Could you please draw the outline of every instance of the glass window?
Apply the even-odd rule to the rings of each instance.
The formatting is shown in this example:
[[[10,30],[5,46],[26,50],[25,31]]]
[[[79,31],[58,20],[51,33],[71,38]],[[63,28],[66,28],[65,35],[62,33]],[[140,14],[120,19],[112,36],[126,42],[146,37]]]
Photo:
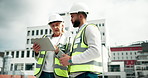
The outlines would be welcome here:
[[[48,29],[45,29],[45,34],[48,34]]]
[[[28,31],[27,34],[28,37],[30,35],[30,31]]]
[[[52,34],[52,30],[50,28],[49,34]]]
[[[35,53],[36,52],[32,51],[32,57],[34,57]]]
[[[104,23],[102,23],[102,26],[104,26]]]
[[[30,64],[26,64],[25,66],[25,70],[33,70],[33,65],[35,64],[32,63]]]
[[[126,54],[127,55],[128,55],[127,51]]]
[[[18,71],[23,70],[23,64],[22,63],[18,64],[20,63],[14,65],[14,70],[20,70]]]
[[[122,54],[123,56],[123,53]]]
[[[116,54],[114,53],[113,53],[114,55]]]
[[[29,44],[29,39],[27,39],[27,44]]]
[[[19,58],[19,51],[17,51],[16,54],[16,58]]]
[[[103,33],[103,37],[105,35],[104,31]]]
[[[43,35],[43,31],[42,29],[40,34]]]
[[[6,52],[6,55],[9,55],[9,52]]]
[[[98,25],[101,26],[101,24]]]
[[[11,56],[12,54],[12,58],[14,58],[14,51],[12,51]]]
[[[23,59],[24,55],[24,51],[22,51],[21,56]]]
[[[34,30],[32,30],[32,36],[34,36]]]
[[[30,53],[30,51],[27,51],[27,57],[29,57]]]
[[[11,67],[10,69],[12,72],[13,68],[13,64],[11,64]]]
[[[132,55],[132,52],[130,52],[130,55]]]
[[[39,30],[36,30],[36,35],[39,35]]]

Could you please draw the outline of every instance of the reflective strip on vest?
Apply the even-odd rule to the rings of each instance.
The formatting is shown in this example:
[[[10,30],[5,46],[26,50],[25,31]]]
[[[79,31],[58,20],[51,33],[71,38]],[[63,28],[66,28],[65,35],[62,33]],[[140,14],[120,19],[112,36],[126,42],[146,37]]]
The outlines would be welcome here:
[[[63,66],[61,65],[59,60],[57,59],[59,58],[55,58],[55,62],[54,69],[55,74],[60,77],[69,77],[68,72],[68,67]]]
[[[102,64],[103,63],[99,62],[99,60],[94,59],[94,60],[89,62],[78,64],[72,64],[70,67],[70,72],[78,72],[85,71],[98,72],[102,72]],[[73,43],[73,48],[72,46],[73,50],[71,50],[72,52],[72,56],[74,56],[82,53],[86,50],[87,50],[89,46],[88,45],[84,43],[84,39],[85,35],[84,37],[85,33],[84,35],[85,29],[88,25],[85,25],[79,32],[76,36],[74,40],[76,41],[78,39],[79,40],[80,38],[80,42],[77,42]]]
[[[34,74],[35,76],[39,74],[41,71],[43,66],[44,58],[45,60],[46,51],[41,51],[37,62]]]

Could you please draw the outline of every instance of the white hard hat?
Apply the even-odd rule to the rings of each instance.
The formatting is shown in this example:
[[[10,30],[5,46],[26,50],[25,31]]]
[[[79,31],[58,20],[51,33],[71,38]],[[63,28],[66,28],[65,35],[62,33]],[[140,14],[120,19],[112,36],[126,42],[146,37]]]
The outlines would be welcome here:
[[[73,4],[73,6],[71,8],[69,13],[73,13],[84,12],[87,14],[89,13],[88,6],[86,4],[82,3],[77,3]]]
[[[53,15],[49,16],[49,20],[48,24],[50,24],[54,22],[57,22],[62,21],[60,22],[64,21],[62,17],[63,16],[61,16],[58,14],[51,14]]]

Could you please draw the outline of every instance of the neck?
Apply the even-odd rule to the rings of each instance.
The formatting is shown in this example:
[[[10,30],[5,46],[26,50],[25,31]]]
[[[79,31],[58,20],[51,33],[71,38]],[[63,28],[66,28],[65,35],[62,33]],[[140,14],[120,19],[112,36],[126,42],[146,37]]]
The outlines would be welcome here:
[[[79,28],[84,24],[86,23],[86,20],[83,19],[80,24],[79,27]]]

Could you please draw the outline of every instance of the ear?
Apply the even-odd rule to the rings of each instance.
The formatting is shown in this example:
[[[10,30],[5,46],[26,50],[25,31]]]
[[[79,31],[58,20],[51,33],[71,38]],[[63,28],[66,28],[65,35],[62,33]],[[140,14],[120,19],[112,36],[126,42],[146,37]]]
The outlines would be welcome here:
[[[82,19],[83,17],[83,15],[81,14],[79,14],[79,18]]]

